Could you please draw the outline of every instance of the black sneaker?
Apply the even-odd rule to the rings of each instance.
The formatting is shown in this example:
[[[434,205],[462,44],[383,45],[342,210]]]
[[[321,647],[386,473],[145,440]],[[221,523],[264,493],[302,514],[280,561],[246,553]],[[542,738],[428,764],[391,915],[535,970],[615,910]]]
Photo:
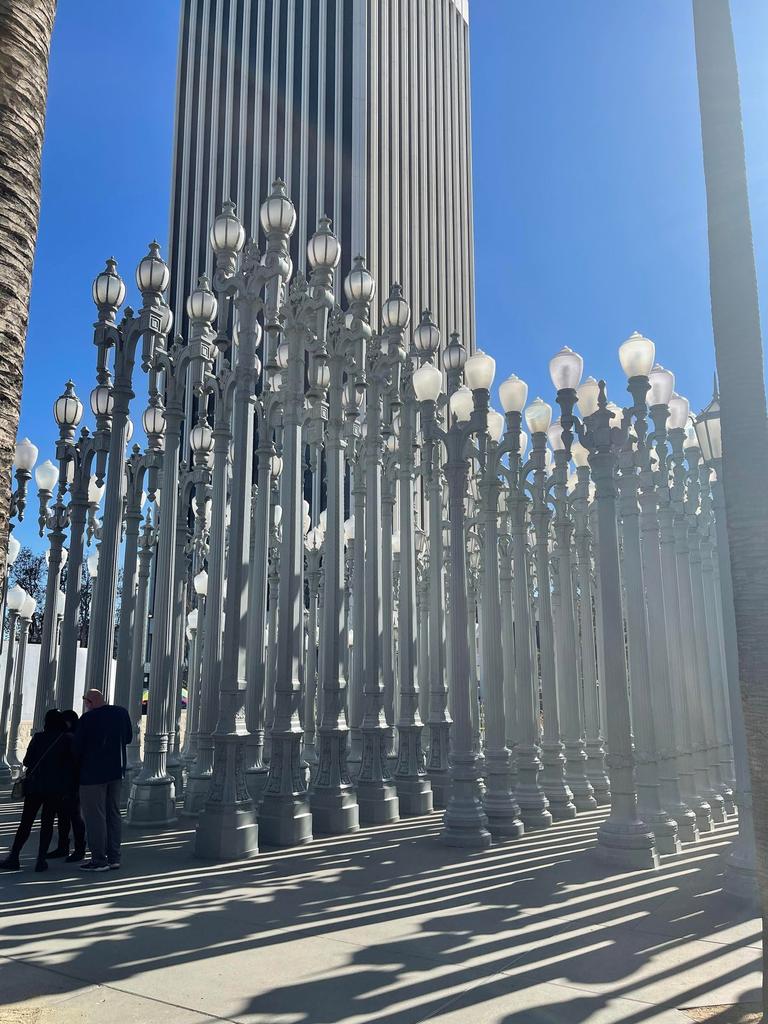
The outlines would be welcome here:
[[[110,869],[108,864],[99,864],[91,860],[90,860],[80,865],[80,870],[90,872],[106,872]]]
[[[66,863],[79,863],[85,859],[85,851],[75,851],[66,857]]]
[[[69,846],[61,848],[58,847],[51,851],[46,854],[46,859],[52,859],[67,858],[69,854]]]
[[[20,862],[18,856],[10,855],[0,862],[0,870],[13,871],[20,871]]]

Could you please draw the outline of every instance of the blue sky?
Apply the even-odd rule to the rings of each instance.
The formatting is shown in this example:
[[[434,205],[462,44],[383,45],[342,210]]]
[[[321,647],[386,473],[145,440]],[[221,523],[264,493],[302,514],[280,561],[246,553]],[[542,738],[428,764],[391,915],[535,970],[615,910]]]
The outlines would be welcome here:
[[[497,358],[497,381],[514,370],[551,401],[547,361],[564,343],[584,354],[587,372],[605,376],[616,401],[624,396],[616,349],[635,328],[656,340],[658,359],[678,373],[678,387],[698,409],[708,400],[714,363],[708,292],[705,204],[691,9],[687,0],[470,0],[478,343]],[[91,281],[108,255],[115,255],[134,301],[133,269],[154,236],[166,247],[178,16],[178,0],[142,0],[104,5],[103,0],[79,0],[59,6],[52,49],[41,222],[34,276],[20,432],[39,444],[42,458],[52,457],[55,433],[50,405],[70,375],[86,400],[93,376]],[[768,237],[768,7],[763,0],[731,0],[741,81],[753,226],[762,304],[765,309]],[[27,544],[34,539],[34,515],[16,533]]]

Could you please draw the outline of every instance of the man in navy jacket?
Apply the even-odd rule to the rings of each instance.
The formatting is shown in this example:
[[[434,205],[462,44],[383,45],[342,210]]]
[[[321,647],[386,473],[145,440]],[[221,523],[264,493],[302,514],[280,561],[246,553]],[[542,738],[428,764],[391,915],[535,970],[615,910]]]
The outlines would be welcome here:
[[[129,714],[124,707],[106,704],[102,692],[93,688],[83,696],[85,711],[79,722],[74,738],[74,746],[79,765],[80,797],[91,859],[80,866],[81,870],[98,872],[120,868],[121,825],[120,794],[126,763],[126,747],[132,740],[132,728]]]

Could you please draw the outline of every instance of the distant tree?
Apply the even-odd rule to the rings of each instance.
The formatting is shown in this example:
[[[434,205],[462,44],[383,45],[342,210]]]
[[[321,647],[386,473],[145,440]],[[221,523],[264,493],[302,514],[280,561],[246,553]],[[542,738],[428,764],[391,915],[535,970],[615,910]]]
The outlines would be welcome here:
[[[44,554],[33,552],[31,548],[26,545],[22,546],[9,574],[9,586],[19,585],[29,594],[33,597],[37,604],[37,610],[33,618],[30,633],[30,641],[34,643],[39,641],[47,578],[47,566]]]

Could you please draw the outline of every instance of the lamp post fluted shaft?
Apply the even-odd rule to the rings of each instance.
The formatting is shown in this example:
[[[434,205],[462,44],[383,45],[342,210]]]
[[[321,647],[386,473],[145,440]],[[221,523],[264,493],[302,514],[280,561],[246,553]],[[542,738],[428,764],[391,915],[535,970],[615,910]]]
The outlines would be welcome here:
[[[448,693],[446,673],[446,647],[444,602],[443,509],[439,443],[427,440],[426,460],[428,476],[429,565],[429,675],[428,758],[427,767],[436,806],[444,807],[447,799],[449,780],[449,752],[451,717],[448,708]]]

